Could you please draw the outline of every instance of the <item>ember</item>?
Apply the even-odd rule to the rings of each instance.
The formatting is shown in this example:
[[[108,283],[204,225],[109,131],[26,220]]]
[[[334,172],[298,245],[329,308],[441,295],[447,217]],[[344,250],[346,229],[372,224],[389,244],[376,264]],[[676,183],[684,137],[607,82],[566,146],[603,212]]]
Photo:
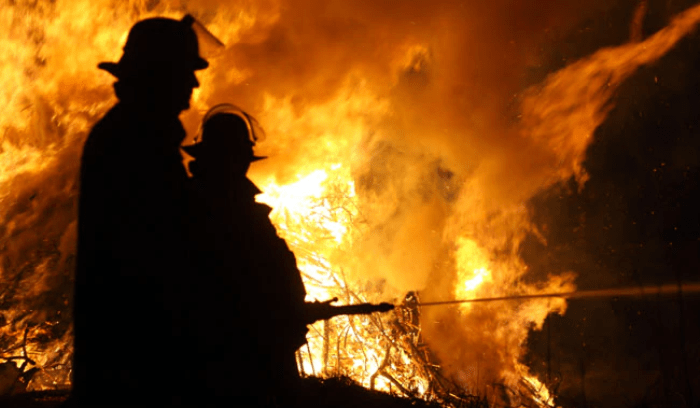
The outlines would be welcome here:
[[[236,102],[258,117],[268,136],[260,151],[271,159],[254,165],[249,175],[265,193],[260,199],[274,208],[271,218],[296,255],[311,301],[338,297],[341,304],[392,301],[400,307],[384,316],[343,316],[315,324],[297,359],[302,374],[322,377],[347,376],[365,387],[459,405],[459,395],[491,395],[502,403],[553,406],[553,394],[521,362],[528,329],[541,329],[547,314],[566,312],[565,299],[531,298],[516,308],[498,304],[420,309],[420,299],[446,300],[575,291],[573,272],[535,282],[523,280],[528,270],[517,251],[526,234],[538,234],[526,206],[529,199],[543,189],[575,176],[581,187],[588,178],[582,164],[593,133],[610,111],[610,100],[618,86],[638,68],[661,57],[700,21],[700,6],[689,9],[649,39],[601,50],[548,76],[543,82],[522,91],[521,76],[544,28],[559,25],[562,30],[575,23],[584,6],[533,14],[529,6],[497,1],[489,7],[408,3],[388,11],[377,5],[328,4],[316,2],[297,6],[271,1],[237,5],[202,0],[189,2],[149,1],[120,2],[87,0],[67,2],[13,1],[0,7],[0,107],[0,280],[0,362],[13,364],[11,386],[1,392],[70,388],[72,272],[75,266],[77,175],[80,151],[89,127],[111,106],[110,77],[96,69],[97,62],[116,60],[129,28],[135,21],[155,15],[178,17],[191,12],[227,46],[210,59],[211,68],[200,75],[191,110],[181,117],[192,135],[204,111],[219,102]],[[504,112],[511,108],[516,93],[518,120],[504,125]],[[511,33],[504,16],[523,15]],[[491,23],[508,31],[503,37],[492,36]]]

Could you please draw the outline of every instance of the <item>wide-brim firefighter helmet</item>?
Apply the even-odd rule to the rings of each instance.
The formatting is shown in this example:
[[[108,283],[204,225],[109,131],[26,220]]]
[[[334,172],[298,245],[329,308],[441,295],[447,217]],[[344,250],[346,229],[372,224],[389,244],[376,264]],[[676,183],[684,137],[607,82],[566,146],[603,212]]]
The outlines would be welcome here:
[[[256,120],[237,106],[230,104],[220,104],[211,108],[204,117],[194,144],[182,146],[183,150],[191,156],[197,159],[208,158],[216,156],[223,156],[252,162],[264,159],[267,157],[254,155],[253,148],[258,141],[262,140],[264,135]]]
[[[146,19],[138,22],[130,30],[121,59],[117,62],[102,62],[97,66],[120,79],[129,78],[138,78],[175,70],[200,70],[208,67],[209,63],[200,56],[198,38],[193,27],[195,20],[191,15],[187,15],[180,20],[159,17]]]

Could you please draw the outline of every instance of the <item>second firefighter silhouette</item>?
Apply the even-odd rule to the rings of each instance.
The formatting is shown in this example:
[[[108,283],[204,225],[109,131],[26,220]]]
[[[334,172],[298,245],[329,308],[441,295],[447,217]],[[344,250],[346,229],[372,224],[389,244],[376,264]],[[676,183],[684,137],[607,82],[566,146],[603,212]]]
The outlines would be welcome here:
[[[261,159],[253,154],[255,135],[248,116],[229,105],[220,105],[211,109],[204,119],[199,143],[182,148],[196,160],[189,164],[193,176],[195,207],[192,237],[197,237],[194,246],[202,286],[196,292],[204,294],[196,307],[201,320],[199,348],[204,357],[202,378],[207,389],[222,398],[229,396],[258,398],[262,396],[282,397],[294,389],[299,378],[294,353],[306,341],[305,290],[294,255],[277,233],[269,218],[271,208],[254,200],[261,192],[246,176],[251,162]]]
[[[254,155],[253,149],[256,140],[255,121],[232,105],[224,104],[212,108],[204,118],[199,143],[182,148],[196,159],[189,164],[193,178],[193,230],[191,236],[196,237],[193,248],[201,286],[192,290],[201,295],[192,310],[198,317],[198,356],[202,363],[201,384],[210,394],[224,402],[233,396],[238,401],[273,397],[289,406],[298,400],[299,375],[295,358],[295,351],[305,343],[308,324],[342,314],[365,314],[390,311],[394,307],[389,304],[361,304],[335,307],[331,305],[336,299],[325,302],[305,302],[306,293],[294,255],[277,233],[269,218],[271,208],[254,200],[261,191],[245,176],[251,163],[262,158]]]

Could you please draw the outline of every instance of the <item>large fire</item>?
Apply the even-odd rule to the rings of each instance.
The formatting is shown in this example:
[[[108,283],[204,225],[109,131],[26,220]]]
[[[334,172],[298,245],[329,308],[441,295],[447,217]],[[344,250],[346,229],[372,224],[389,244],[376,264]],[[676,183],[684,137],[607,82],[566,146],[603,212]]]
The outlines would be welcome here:
[[[549,312],[565,313],[564,299],[421,309],[419,301],[572,291],[574,274],[526,284],[527,267],[518,256],[519,243],[532,232],[526,201],[540,190],[574,176],[581,184],[587,179],[581,163],[594,130],[605,118],[614,89],[641,65],[657,60],[700,21],[700,6],[692,8],[647,40],[604,49],[548,76],[543,82],[522,91],[518,75],[527,64],[543,29],[557,21],[574,21],[579,8],[529,15],[527,6],[505,1],[491,2],[488,10],[480,6],[414,4],[383,10],[383,6],[317,2],[291,5],[275,1],[255,2],[79,1],[16,1],[0,5],[0,133],[0,358],[40,369],[29,386],[36,389],[70,386],[70,290],[75,251],[77,175],[81,146],[91,125],[114,103],[109,75],[96,69],[98,61],[116,61],[131,24],[155,14],[180,18],[186,11],[194,15],[227,46],[210,57],[211,67],[199,75],[201,84],[183,121],[192,133],[206,108],[220,102],[233,102],[257,116],[268,137],[259,147],[270,159],[255,165],[249,176],[266,192],[259,198],[274,207],[272,219],[297,256],[311,301],[339,297],[341,305],[369,301],[393,301],[403,306],[387,316],[341,317],[315,324],[298,356],[300,372],[319,376],[346,375],[367,387],[436,399],[457,388],[465,393],[484,395],[499,387],[508,389],[508,404],[525,397],[543,406],[553,403],[548,391],[520,362],[523,342],[530,328],[540,328]],[[513,94],[517,94],[518,120],[504,119]],[[491,36],[489,24],[502,26],[507,36]],[[503,19],[518,12],[531,23]],[[507,23],[519,29],[508,33]]]

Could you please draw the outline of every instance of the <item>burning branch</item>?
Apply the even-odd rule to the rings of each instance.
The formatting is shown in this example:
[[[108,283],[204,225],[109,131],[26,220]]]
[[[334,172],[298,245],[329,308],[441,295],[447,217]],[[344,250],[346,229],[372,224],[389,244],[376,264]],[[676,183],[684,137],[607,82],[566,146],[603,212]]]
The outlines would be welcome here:
[[[24,331],[21,344],[13,349],[3,351],[0,354],[4,355],[14,349],[21,348],[22,352],[21,356],[0,357],[5,361],[0,367],[2,367],[0,379],[0,396],[14,394],[14,393],[26,391],[27,386],[32,378],[40,369],[36,367],[27,370],[27,364],[36,365],[36,362],[29,357],[27,349],[27,338],[29,331],[29,326],[27,326]],[[22,360],[22,363],[18,366],[13,362]]]

